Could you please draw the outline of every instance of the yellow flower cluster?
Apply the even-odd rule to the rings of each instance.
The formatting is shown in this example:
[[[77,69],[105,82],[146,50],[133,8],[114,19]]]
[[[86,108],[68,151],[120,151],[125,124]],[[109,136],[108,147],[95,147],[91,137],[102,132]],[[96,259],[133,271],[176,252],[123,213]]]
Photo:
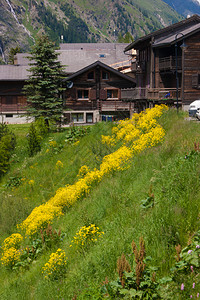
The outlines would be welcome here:
[[[85,165],[83,165],[79,170],[77,177],[83,177],[89,172],[89,168]]]
[[[53,140],[51,140],[50,142],[49,140],[49,145],[51,148],[55,148],[57,146],[57,142]]]
[[[57,279],[63,275],[66,271],[67,262],[67,258],[65,253],[64,250],[63,250],[59,248],[56,252],[51,254],[49,260],[44,266],[42,272],[45,278],[48,279]]]
[[[59,159],[56,163],[56,169],[63,168],[63,164]]]
[[[2,247],[3,249],[7,249],[13,247],[17,249],[20,247],[21,243],[23,240],[23,239],[22,235],[18,233],[15,233],[13,234],[4,240]]]
[[[31,186],[33,186],[35,182],[34,180],[29,180],[28,184]]]
[[[160,117],[164,111],[168,109],[167,106],[163,105],[156,105],[155,107],[151,109],[147,109],[139,114],[134,114],[132,118],[120,121],[118,125],[112,129],[112,135],[111,137],[107,136],[102,136],[102,141],[103,143],[107,143],[109,145],[115,145],[117,141],[121,141],[125,144],[136,141],[136,140],[141,138],[141,135],[143,135],[150,132],[153,128],[160,127],[157,122],[156,119]]]
[[[15,265],[15,263],[19,260],[21,253],[19,249],[22,241],[23,239],[22,235],[21,235],[18,233],[14,234],[4,240],[2,247],[3,253],[2,252],[1,263],[5,266],[11,268]]]
[[[54,218],[62,215],[62,211],[61,207],[56,207],[51,204],[48,202],[44,204],[43,204],[38,207],[34,208],[30,215],[19,225],[18,224],[18,228],[24,229],[26,233],[26,235],[33,235],[38,232],[39,228],[40,229],[46,228],[48,224],[51,224]]]
[[[91,242],[96,242],[98,238],[102,236],[104,233],[99,230],[99,227],[97,227],[93,224],[90,225],[86,227],[86,226],[81,227],[81,229],[76,234],[71,242],[70,248],[73,244],[77,247],[82,247],[87,244]]]
[[[77,141],[72,144],[75,146],[77,146],[80,142],[81,141]]]
[[[152,109],[148,109],[140,114],[135,114],[131,120],[120,121],[118,125],[113,129],[111,137],[103,137],[104,141],[110,141],[111,145],[116,141],[121,141],[123,145],[116,151],[104,157],[99,169],[95,169],[91,171],[85,166],[81,167],[79,174],[81,175],[73,185],[66,185],[65,187],[58,189],[54,197],[51,198],[47,203],[35,208],[29,216],[18,226],[23,229],[24,229],[27,235],[32,235],[36,233],[41,229],[46,227],[48,223],[51,224],[54,218],[62,215],[63,207],[69,207],[79,199],[88,194],[94,184],[100,182],[104,176],[110,174],[114,171],[122,170],[127,166],[127,162],[132,158],[134,154],[138,153],[161,142],[165,134],[163,128],[157,123],[156,119],[161,115],[163,111],[167,109],[166,106],[160,105],[162,106],[157,106]],[[51,145],[55,145],[53,140]]]
[[[12,268],[16,263],[16,262],[20,260],[19,259],[21,255],[21,254],[20,250],[17,249],[13,247],[10,248],[5,251],[4,252],[1,258],[1,262],[4,266],[8,268]]]

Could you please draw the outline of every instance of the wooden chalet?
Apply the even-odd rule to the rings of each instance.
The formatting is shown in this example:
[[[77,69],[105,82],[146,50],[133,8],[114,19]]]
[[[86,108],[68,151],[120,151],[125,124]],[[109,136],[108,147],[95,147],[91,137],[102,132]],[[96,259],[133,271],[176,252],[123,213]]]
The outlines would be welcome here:
[[[76,123],[93,123],[102,120],[113,120],[128,117],[132,114],[134,108],[134,104],[125,100],[121,95],[121,90],[127,88],[135,88],[135,79],[132,78],[118,71],[99,61],[97,61],[67,77],[65,81],[67,86],[71,85],[72,87],[67,89],[64,95],[65,110],[64,117],[67,123],[71,122]]]
[[[0,67],[0,122],[13,123],[24,123],[28,121],[26,117],[23,117],[26,111],[26,107],[27,103],[26,98],[22,92],[25,80],[28,78],[28,72],[26,66],[2,65]]]
[[[182,21],[152,33],[140,38],[125,48],[125,52],[135,49],[137,50],[136,64],[133,64],[132,72],[136,75],[136,89],[127,89],[122,94],[127,100],[139,102],[144,108],[155,103],[167,103],[171,105],[181,106],[185,109],[187,109],[190,103],[200,98],[200,18],[197,14]]]
[[[118,71],[120,70],[125,72],[130,69],[131,62],[129,58],[123,51],[128,44],[114,43],[76,43],[74,44],[61,44],[59,52],[59,59],[65,67],[66,78],[73,82],[73,88],[67,88],[66,96],[64,94],[65,108],[65,118],[66,122],[73,122],[78,124],[95,122],[101,120],[129,117],[132,112],[133,103],[124,102],[121,93],[121,88],[131,88],[135,87],[135,80],[128,76]],[[0,122],[13,123],[24,123],[30,121],[25,117],[26,107],[26,98],[22,91],[25,82],[28,78],[30,74],[28,70],[30,69],[29,62],[27,53],[18,53],[15,58],[15,65],[0,65]]]

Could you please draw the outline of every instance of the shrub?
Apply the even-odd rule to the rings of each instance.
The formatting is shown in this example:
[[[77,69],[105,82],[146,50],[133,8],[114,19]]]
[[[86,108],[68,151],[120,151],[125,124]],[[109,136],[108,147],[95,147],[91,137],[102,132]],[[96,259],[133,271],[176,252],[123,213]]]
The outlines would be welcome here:
[[[9,167],[9,162],[11,155],[11,154],[15,147],[16,143],[16,139],[14,134],[10,131],[9,130],[6,124],[0,124],[0,176],[1,176],[6,173]]]
[[[29,156],[33,156],[34,155],[41,150],[41,143],[40,145],[41,138],[38,134],[33,123],[32,123],[29,129],[29,132],[27,136],[28,142],[28,150]]]

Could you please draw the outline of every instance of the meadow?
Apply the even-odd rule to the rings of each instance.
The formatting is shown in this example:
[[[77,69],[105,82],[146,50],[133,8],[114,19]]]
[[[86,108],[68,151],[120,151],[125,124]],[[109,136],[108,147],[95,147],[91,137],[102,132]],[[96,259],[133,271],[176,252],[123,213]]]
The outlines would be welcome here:
[[[99,123],[89,127],[82,128],[78,135],[75,129],[73,135],[70,128],[64,128],[59,132],[48,133],[41,141],[41,151],[30,158],[27,147],[27,135],[30,125],[12,125],[8,126],[16,134],[17,144],[11,158],[9,171],[1,178],[0,187],[1,196],[0,225],[1,262],[0,271],[0,299],[121,299],[181,299],[198,298],[200,291],[199,277],[200,261],[199,257],[200,233],[199,229],[200,193],[199,183],[200,161],[199,151],[200,131],[199,122],[188,121],[184,112],[172,110],[164,110],[155,117],[149,112],[150,117],[136,118],[132,125],[130,121],[120,125],[112,123]],[[123,252],[132,273],[124,268],[122,278],[119,273],[119,259]],[[138,265],[135,258],[143,246],[142,239],[145,244],[145,259],[141,258]],[[146,270],[133,272],[139,264],[145,266]],[[140,277],[140,288],[135,282]]]

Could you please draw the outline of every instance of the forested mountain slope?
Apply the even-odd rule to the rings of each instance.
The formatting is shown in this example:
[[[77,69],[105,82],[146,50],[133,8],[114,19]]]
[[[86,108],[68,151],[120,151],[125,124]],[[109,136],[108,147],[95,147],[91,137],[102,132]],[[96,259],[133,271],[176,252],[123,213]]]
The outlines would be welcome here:
[[[128,31],[132,35],[134,39],[138,37],[180,20],[181,16],[169,6],[161,0],[147,1],[149,0],[126,0],[122,1],[116,0],[60,0],[51,0],[47,1],[35,0],[1,0],[0,15],[1,24],[0,31],[0,55],[2,51],[7,57],[11,47],[19,46],[23,51],[27,51],[28,47],[34,40],[34,38],[39,31],[46,31],[58,45],[63,35],[63,42],[112,42],[117,41],[118,36],[124,36]]]

